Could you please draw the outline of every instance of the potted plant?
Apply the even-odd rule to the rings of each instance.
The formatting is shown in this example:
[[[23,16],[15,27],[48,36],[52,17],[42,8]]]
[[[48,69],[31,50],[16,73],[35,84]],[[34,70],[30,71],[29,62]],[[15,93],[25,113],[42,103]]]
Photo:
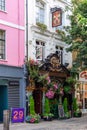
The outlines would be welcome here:
[[[70,114],[68,110],[68,103],[67,98],[64,98],[63,105],[64,110],[65,118],[70,118]]]
[[[75,111],[74,112],[74,117],[81,117],[82,115],[82,113],[80,109],[79,108]]]
[[[49,99],[47,97],[45,100],[44,106],[44,110],[43,119],[46,121],[52,121],[54,115],[51,113],[50,114],[50,110]]]
[[[73,117],[81,117],[82,115],[82,113],[78,106],[77,101],[77,99],[75,98],[73,98],[73,104],[72,102],[73,112]]]
[[[29,114],[26,118],[26,122],[29,123],[39,123],[41,118],[40,115],[35,113],[34,102],[33,96],[30,96],[30,106],[29,110],[30,108],[30,113]]]

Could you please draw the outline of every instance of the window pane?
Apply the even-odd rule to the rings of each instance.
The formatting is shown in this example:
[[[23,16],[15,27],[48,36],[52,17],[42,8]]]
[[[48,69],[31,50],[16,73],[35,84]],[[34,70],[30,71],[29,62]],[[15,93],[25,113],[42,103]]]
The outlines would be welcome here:
[[[0,59],[5,59],[5,31],[0,30]]]
[[[0,0],[0,10],[5,10],[5,0]]]
[[[36,41],[36,59],[39,60],[43,60],[44,58],[44,57],[45,53],[44,55],[45,49],[45,43],[40,41]]]
[[[44,4],[43,3],[39,1],[40,2],[36,2],[39,4],[36,4],[36,22],[39,22],[44,23],[44,17],[45,13]]]
[[[40,22],[43,23],[44,23],[44,10],[42,9],[40,9]]]
[[[40,45],[36,46],[36,59],[38,59],[42,60],[42,46],[38,46]]]

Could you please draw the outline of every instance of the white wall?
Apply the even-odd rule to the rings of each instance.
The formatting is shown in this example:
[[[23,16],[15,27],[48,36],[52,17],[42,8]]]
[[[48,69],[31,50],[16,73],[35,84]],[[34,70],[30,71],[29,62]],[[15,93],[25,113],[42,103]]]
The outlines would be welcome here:
[[[70,23],[69,18],[68,20],[68,15],[72,12],[66,12],[65,9],[66,5],[70,6],[70,3],[66,4],[68,3],[66,2],[71,0],[65,0],[67,1],[61,0],[42,0],[44,1],[46,5],[45,12],[46,12],[45,17],[45,23],[47,26],[47,31],[42,34],[38,28],[36,24],[35,17],[36,19],[36,15],[35,0],[28,0],[28,54],[29,52],[28,58],[30,58],[30,57],[34,59],[35,59],[35,46],[36,42],[35,44],[36,39],[43,41],[46,43],[45,50],[45,57],[51,53],[55,52],[55,45],[58,45],[63,47],[64,49],[64,54],[63,63],[65,64],[67,58],[69,63],[71,67],[72,61],[72,57],[71,53],[66,54],[68,53],[65,50],[66,45],[65,44],[60,37],[61,36],[56,35],[55,29],[53,28],[52,27],[52,19],[50,9],[56,7],[58,7],[62,9],[63,11],[63,26],[69,25]]]

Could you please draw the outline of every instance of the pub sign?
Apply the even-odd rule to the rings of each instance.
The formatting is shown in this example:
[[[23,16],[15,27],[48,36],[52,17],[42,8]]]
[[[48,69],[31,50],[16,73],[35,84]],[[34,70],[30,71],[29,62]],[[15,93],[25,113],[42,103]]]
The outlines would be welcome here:
[[[61,25],[62,23],[62,10],[60,8],[56,8],[56,10],[52,12],[52,27],[56,27]]]

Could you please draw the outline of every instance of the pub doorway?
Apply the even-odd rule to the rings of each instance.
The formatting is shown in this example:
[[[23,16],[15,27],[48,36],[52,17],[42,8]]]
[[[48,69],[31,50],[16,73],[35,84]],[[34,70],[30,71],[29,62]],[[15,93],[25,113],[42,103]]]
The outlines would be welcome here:
[[[35,111],[36,113],[41,115],[42,113],[42,102],[43,92],[42,91],[38,89],[37,91],[37,89],[33,91],[33,95],[35,107]]]

